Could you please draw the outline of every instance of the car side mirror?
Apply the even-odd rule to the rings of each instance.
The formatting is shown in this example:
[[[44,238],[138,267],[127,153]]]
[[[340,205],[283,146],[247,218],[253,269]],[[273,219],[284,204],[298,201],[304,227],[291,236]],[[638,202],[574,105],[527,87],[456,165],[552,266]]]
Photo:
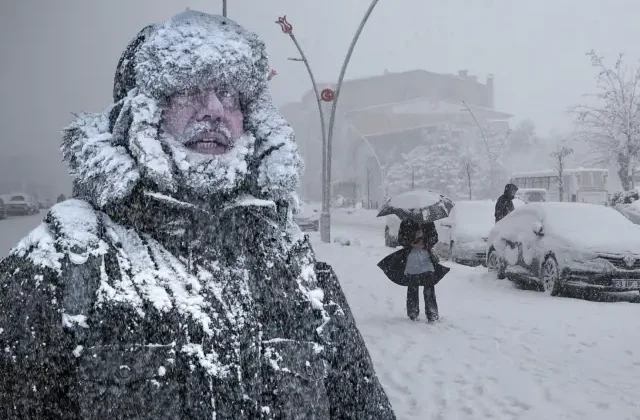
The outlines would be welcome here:
[[[543,236],[544,234],[544,230],[543,225],[539,222],[534,222],[533,225],[533,231],[535,235],[539,236]]]

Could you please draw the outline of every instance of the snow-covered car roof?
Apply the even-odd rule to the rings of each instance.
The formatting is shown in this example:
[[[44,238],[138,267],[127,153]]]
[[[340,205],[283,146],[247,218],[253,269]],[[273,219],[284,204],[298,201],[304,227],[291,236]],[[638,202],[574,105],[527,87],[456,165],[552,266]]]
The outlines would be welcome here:
[[[505,237],[518,235],[522,232],[533,229],[533,223],[542,223],[546,237],[554,237],[569,245],[584,249],[596,250],[600,252],[622,253],[627,252],[640,253],[640,228],[614,209],[600,205],[592,204],[568,202],[546,202],[544,203],[534,203],[519,207],[506,217],[496,224],[490,235],[489,241],[493,243],[498,235]],[[529,214],[531,218],[521,217]]]
[[[463,230],[468,234],[472,234],[477,236],[486,237],[494,225],[495,219],[494,213],[495,209],[495,202],[490,200],[475,200],[471,201],[456,201],[454,207],[451,212],[450,218],[457,226],[457,230]]]

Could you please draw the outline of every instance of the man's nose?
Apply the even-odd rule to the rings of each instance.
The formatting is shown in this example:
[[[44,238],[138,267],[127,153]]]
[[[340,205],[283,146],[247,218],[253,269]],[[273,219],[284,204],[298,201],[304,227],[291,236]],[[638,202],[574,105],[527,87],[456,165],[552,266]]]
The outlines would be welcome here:
[[[208,119],[217,120],[223,117],[224,111],[222,103],[214,92],[209,92],[202,97],[201,108],[197,116],[198,120]]]

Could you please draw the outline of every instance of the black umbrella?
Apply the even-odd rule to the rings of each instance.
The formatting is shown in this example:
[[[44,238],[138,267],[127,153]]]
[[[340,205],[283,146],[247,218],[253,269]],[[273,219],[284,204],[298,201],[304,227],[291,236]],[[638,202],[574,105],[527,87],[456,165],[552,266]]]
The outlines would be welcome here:
[[[436,192],[429,190],[415,190],[409,192],[403,193],[393,197],[385,202],[377,217],[394,214],[402,220],[410,219],[419,222],[433,222],[448,217],[455,203],[449,198]]]

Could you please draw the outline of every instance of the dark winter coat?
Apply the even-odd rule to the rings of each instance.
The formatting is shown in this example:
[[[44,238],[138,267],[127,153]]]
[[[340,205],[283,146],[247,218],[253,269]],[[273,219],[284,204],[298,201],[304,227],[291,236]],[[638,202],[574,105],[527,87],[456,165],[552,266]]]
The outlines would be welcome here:
[[[413,241],[415,237],[416,229],[423,228],[423,238],[425,238],[425,245],[429,252],[434,268],[433,284],[421,284],[421,286],[431,287],[438,283],[450,270],[450,269],[440,264],[436,255],[432,252],[432,248],[438,243],[438,234],[434,223],[429,223],[423,224],[421,228],[415,223],[405,219],[401,223],[398,235],[398,239],[403,248],[389,255],[380,261],[378,265],[388,278],[395,283],[402,286],[408,286],[404,272],[405,271],[408,257],[412,249]]]
[[[209,244],[172,243],[163,239],[168,232],[152,232],[143,227],[149,222],[141,219],[137,231],[77,199],[54,205],[43,224],[26,237],[0,265],[0,373],[0,419],[46,419],[101,420],[110,418],[146,420],[211,418],[213,412],[217,419],[396,419],[334,273],[327,264],[316,262],[306,237],[283,239],[275,211],[265,206],[247,206],[228,211],[218,221],[194,216],[182,226],[193,225],[189,232],[204,231],[213,239]],[[151,208],[164,221],[178,220],[180,212],[151,201],[134,206]],[[210,230],[209,225],[220,226],[222,230]]]
[[[513,184],[507,184],[504,191],[503,195],[500,196],[496,202],[495,209],[495,221],[496,223],[505,217],[514,210],[513,200],[517,191],[517,187]]]
[[[197,419],[238,420],[392,420],[396,419],[336,277],[328,265],[317,262],[311,244],[294,223],[290,209],[302,166],[291,127],[281,118],[271,100],[267,84],[268,64],[263,42],[228,18],[187,11],[162,24],[145,27],[126,50],[118,68],[114,90],[115,104],[102,114],[81,114],[64,133],[62,151],[74,180],[74,198],[52,206],[43,222],[0,261],[0,420],[186,420]],[[194,154],[159,131],[163,105],[170,93],[205,84],[213,79],[240,89],[246,135],[235,140],[231,151],[214,159]]]

